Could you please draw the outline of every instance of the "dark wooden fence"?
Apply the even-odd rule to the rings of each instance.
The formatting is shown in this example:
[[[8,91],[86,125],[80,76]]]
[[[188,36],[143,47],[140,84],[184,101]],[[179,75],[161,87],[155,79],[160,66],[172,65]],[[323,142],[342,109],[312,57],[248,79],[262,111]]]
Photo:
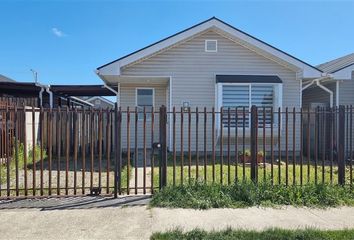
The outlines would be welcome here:
[[[351,106],[327,109],[288,109],[258,108],[254,106],[250,109],[244,107],[215,109],[199,108],[192,109],[174,108],[169,111],[164,107],[157,109],[86,109],[64,108],[49,109],[7,105],[0,107],[1,131],[0,197],[23,197],[58,196],[96,194],[140,194],[153,193],[155,189],[170,185],[184,184],[196,180],[211,183],[231,184],[236,181],[251,180],[256,182],[269,181],[273,184],[302,185],[310,182],[332,184],[353,184],[353,112]]]

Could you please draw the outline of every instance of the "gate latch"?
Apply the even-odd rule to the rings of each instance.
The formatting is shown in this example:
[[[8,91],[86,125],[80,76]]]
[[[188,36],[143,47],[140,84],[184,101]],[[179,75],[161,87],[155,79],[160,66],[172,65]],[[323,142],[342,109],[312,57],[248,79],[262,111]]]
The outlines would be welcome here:
[[[159,142],[155,142],[155,144],[154,142],[152,146],[154,150],[157,149],[161,148],[161,144]]]

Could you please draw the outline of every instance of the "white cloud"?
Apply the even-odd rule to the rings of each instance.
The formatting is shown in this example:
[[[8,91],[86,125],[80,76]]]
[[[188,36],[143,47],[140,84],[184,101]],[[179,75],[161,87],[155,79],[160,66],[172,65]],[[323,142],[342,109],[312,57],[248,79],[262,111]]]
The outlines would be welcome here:
[[[55,36],[60,37],[64,37],[67,35],[65,33],[57,28],[53,27],[52,30],[52,32]]]

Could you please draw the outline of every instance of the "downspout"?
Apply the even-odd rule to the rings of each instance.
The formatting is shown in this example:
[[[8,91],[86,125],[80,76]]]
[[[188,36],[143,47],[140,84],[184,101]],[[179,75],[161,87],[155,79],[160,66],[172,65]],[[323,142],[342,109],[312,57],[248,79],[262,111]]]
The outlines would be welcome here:
[[[43,105],[43,94],[45,88],[45,91],[49,94],[50,108],[53,108],[53,94],[50,90],[50,85],[44,85],[37,82],[35,82],[35,85],[41,88],[41,91],[39,92],[40,104],[41,108]]]
[[[332,109],[333,105],[333,91],[329,90],[329,89],[322,85],[321,84],[318,79],[316,82],[316,85],[330,94],[330,106]]]
[[[120,105],[119,97],[120,87],[120,83],[118,83],[118,91],[115,90],[109,86],[105,83],[104,82],[104,87],[111,91],[112,92],[116,94],[116,99],[118,108]]]
[[[327,79],[333,78],[332,77],[331,75],[327,75],[327,76],[319,78],[317,78],[311,81],[312,82],[302,88],[302,92],[303,91],[312,85],[315,84],[319,87],[324,90],[330,94],[330,106],[332,109],[333,105],[333,91],[332,91],[326,87],[322,85],[320,81]]]
[[[339,107],[339,81],[337,81],[336,84],[336,107]]]
[[[50,107],[52,110],[53,106],[53,94],[51,90],[50,92],[50,85],[48,85],[44,88],[46,88],[46,91],[49,95]]]
[[[40,106],[41,108],[43,104],[43,100],[41,99],[43,99],[43,95],[44,89],[42,86],[41,89],[39,93]],[[36,85],[37,87],[37,84]]]
[[[300,108],[302,108],[302,83],[303,85],[302,80],[300,80],[299,83],[299,87],[300,91],[299,89],[300,94],[299,103]],[[299,80],[299,72],[296,72],[296,79]]]

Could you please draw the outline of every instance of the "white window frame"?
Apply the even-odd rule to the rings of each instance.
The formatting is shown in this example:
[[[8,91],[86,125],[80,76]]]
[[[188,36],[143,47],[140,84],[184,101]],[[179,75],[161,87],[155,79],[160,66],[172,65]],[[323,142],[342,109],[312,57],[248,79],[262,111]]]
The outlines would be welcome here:
[[[283,88],[282,90],[283,84],[281,83],[220,83],[216,84],[220,86],[221,87],[217,87],[218,97],[218,111],[220,110],[223,105],[223,87],[226,86],[248,86],[249,88],[249,109],[245,108],[250,112],[251,111],[252,103],[252,85],[265,86],[265,85],[272,86],[273,86],[274,91],[274,95],[273,108],[274,113],[278,112],[278,108],[282,109],[282,96]],[[278,123],[274,123],[273,126],[273,130],[278,127]],[[244,129],[250,130],[250,124]],[[220,123],[221,119],[218,119],[218,126],[220,126]],[[251,117],[249,112],[249,119],[251,122]],[[280,126],[282,126],[282,121],[281,119]],[[242,127],[238,127],[238,129],[242,129]]]
[[[135,105],[138,109],[139,111],[138,100],[138,90],[152,90],[152,106],[154,109],[155,105],[155,89],[150,87],[137,87],[135,90]],[[146,121],[151,120],[151,117],[148,113],[146,116]],[[143,121],[144,119],[140,117],[139,117],[140,115],[138,114],[138,119],[139,121]]]
[[[218,50],[218,41],[216,40],[211,39],[207,39],[206,41],[205,39],[205,52],[217,52]],[[215,42],[215,46],[216,46],[215,50],[208,50],[207,47],[207,43],[209,42]]]

